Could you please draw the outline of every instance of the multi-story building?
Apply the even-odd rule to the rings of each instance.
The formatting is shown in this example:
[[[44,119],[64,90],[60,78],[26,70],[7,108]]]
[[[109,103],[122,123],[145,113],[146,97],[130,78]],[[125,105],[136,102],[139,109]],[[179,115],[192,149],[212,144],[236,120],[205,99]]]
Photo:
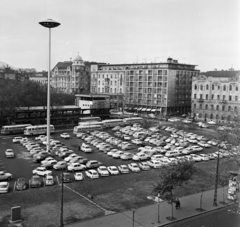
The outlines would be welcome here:
[[[78,54],[74,60],[73,61],[69,61],[59,62],[57,64],[53,69],[51,73],[52,78],[51,85],[53,87],[60,91],[67,93],[89,93],[90,87],[90,66],[86,67],[82,59]]]
[[[240,71],[230,70],[232,71],[210,71],[197,76],[193,76],[192,93],[192,113],[194,117],[207,121],[210,119],[216,121],[231,121],[233,114],[240,110]]]
[[[178,63],[178,61],[171,58],[168,58],[166,63],[153,63],[131,64],[97,64],[91,66],[91,92],[94,93],[117,94],[124,94],[124,99],[125,107],[139,111],[148,111],[152,112],[159,111],[162,115],[179,114],[191,112],[191,95],[192,77],[199,75],[199,70],[196,70],[194,65]]]
[[[37,82],[43,85],[47,84],[48,80],[48,72],[44,71],[40,72],[37,72],[33,74],[29,77],[29,80]]]

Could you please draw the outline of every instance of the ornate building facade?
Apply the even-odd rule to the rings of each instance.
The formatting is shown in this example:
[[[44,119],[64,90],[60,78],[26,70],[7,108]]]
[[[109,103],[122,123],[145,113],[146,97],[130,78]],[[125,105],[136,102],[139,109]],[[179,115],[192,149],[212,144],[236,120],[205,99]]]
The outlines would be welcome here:
[[[52,69],[51,76],[52,77],[51,82],[51,86],[55,88],[60,91],[67,93],[89,93],[90,89],[90,66],[85,64],[82,59],[78,54],[73,61],[70,61],[58,62],[56,66]]]
[[[233,118],[233,114],[240,110],[240,71],[210,71],[197,76],[193,76],[192,91],[192,113],[197,119],[206,120],[204,121],[213,120],[218,122],[225,121],[229,121]]]
[[[169,57],[165,63],[153,63],[131,64],[108,64],[102,65],[100,64],[91,66],[91,93],[118,94],[124,94],[124,104],[125,108],[133,109],[137,111],[148,111],[153,112],[158,111],[163,115],[179,114],[191,112],[191,103],[192,77],[199,75],[199,70],[195,70],[195,65],[177,63],[179,62]]]

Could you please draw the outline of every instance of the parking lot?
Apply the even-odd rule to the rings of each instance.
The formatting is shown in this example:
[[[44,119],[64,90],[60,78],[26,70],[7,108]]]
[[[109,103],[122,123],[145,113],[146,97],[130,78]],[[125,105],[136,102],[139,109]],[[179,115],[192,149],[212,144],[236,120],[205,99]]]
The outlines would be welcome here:
[[[110,166],[114,166],[118,167],[121,165],[127,165],[130,163],[135,163],[139,164],[140,161],[127,160],[123,160],[119,158],[114,158],[105,152],[100,150],[91,144],[91,140],[97,139],[98,140],[105,143],[110,144],[111,148],[121,150],[125,153],[126,152],[134,154],[138,153],[140,146],[132,143],[132,139],[136,139],[131,132],[132,130],[125,131],[127,133],[120,133],[123,134],[121,138],[116,138],[116,132],[111,129],[107,129],[105,134],[110,134],[104,138],[100,138],[96,135],[87,135],[82,138],[78,138],[69,131],[70,139],[65,139],[60,137],[61,132],[56,132],[52,135],[52,139],[59,141],[70,149],[75,153],[89,160],[96,160],[100,162],[106,167]],[[13,136],[1,136],[1,142],[0,147],[3,152],[0,153],[0,171],[5,171],[11,173],[14,177],[9,181],[10,185],[9,192],[16,192],[15,185],[18,178],[23,177],[29,182],[33,174],[32,173],[33,170],[41,166],[41,163],[37,163],[33,162],[32,156],[26,148],[19,143],[12,143]],[[151,132],[148,137],[158,138],[160,139],[166,136],[165,140],[170,139],[170,144],[173,139],[177,140],[173,136],[178,134],[171,131],[166,131],[166,128],[159,131],[160,132],[153,133]],[[124,136],[129,137],[127,141],[132,145],[133,145],[133,149],[125,151],[118,147],[118,144],[114,144],[114,140],[117,139],[120,141],[124,141]],[[206,154],[215,152],[217,149],[217,147],[212,145],[208,148],[203,147],[202,151],[195,151],[194,154]],[[61,183],[61,171],[51,169],[55,185]],[[86,153],[78,149],[80,145],[81,148],[82,143],[88,144],[91,147],[92,151],[91,153]],[[12,148],[15,154],[15,158],[6,158],[4,150]],[[45,188],[45,178],[41,176],[41,186]],[[158,146],[145,141],[146,145],[149,145],[154,148]],[[52,157],[58,161],[64,160],[56,155]],[[91,181],[88,177],[86,177],[85,171],[82,171],[84,176],[84,180]],[[90,136],[94,137],[88,142],[86,142],[85,139]],[[178,147],[180,145],[173,147],[173,142],[170,147],[170,150]],[[75,173],[71,172],[71,178],[74,179],[74,174]],[[150,162],[150,156],[147,160],[140,160]],[[30,188],[28,182],[27,189],[35,190]],[[108,143],[106,141],[110,136],[110,139]],[[193,143],[187,142],[191,145],[196,145]],[[151,168],[151,171],[156,171],[155,169]],[[206,142],[211,138],[206,138]],[[30,139],[34,139],[34,137],[30,137]],[[143,141],[148,139],[146,137]],[[144,170],[141,170],[139,174]],[[132,174],[132,171],[128,171]],[[164,155],[164,153],[160,155]],[[110,173],[110,177],[112,177]]]

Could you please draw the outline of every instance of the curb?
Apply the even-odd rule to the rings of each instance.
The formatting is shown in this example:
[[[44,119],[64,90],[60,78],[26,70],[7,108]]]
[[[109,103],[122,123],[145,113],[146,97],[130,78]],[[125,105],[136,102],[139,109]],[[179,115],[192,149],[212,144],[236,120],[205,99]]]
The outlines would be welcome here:
[[[232,205],[234,205],[234,203],[229,203],[229,204],[222,206],[218,207],[208,210],[201,212],[188,216],[182,218],[166,223],[160,224],[160,222],[157,226],[156,224],[156,227],[164,226],[168,226],[167,225],[179,222],[185,220],[195,217],[205,214],[218,210],[228,207]]]

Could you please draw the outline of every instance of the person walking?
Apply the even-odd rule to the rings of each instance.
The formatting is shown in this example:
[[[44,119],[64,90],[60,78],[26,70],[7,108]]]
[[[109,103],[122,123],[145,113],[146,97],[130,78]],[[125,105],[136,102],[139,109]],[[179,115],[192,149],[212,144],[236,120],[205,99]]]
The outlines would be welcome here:
[[[180,200],[177,198],[176,197],[175,203],[176,203],[175,207],[177,208],[175,209],[180,209],[181,203],[180,205]]]

